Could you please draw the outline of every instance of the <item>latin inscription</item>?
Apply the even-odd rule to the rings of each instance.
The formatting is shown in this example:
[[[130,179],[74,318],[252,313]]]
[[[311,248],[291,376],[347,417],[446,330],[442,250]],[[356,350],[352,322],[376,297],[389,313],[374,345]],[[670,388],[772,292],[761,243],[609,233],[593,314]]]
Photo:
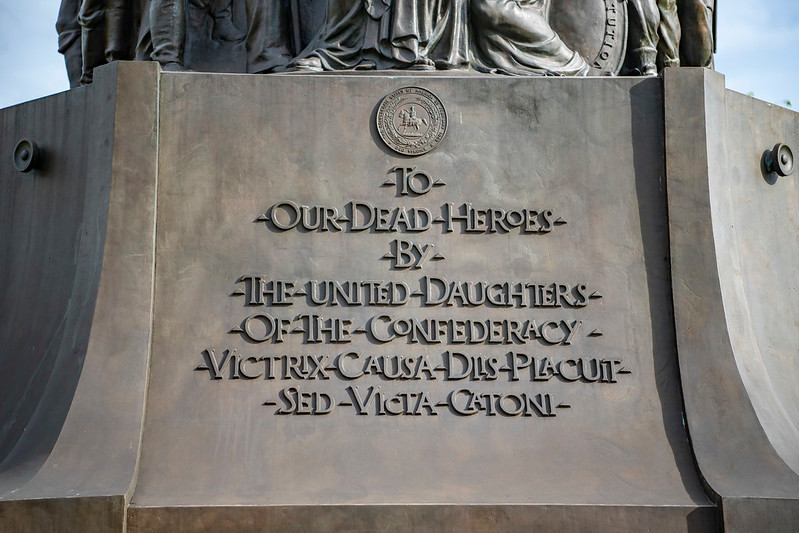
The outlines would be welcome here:
[[[523,279],[505,280],[447,278],[424,270],[430,265],[448,260],[433,235],[462,234],[502,235],[521,239],[542,238],[567,224],[555,207],[522,205],[511,209],[469,202],[442,202],[438,208],[380,205],[355,198],[342,206],[305,205],[286,198],[273,203],[254,221],[277,237],[286,232],[374,233],[386,235],[384,253],[375,255],[376,264],[387,262],[385,279],[278,279],[266,273],[244,273],[232,282],[230,297],[239,300],[244,313],[229,325],[229,346],[202,347],[195,370],[214,382],[245,381],[278,383],[277,393],[262,400],[277,415],[327,415],[341,411],[364,415],[552,417],[573,407],[568,399],[540,386],[551,383],[612,387],[631,372],[620,356],[592,351],[590,341],[604,335],[599,326],[579,317],[582,310],[602,302],[600,289],[583,280]],[[380,187],[393,189],[395,197],[416,198],[446,190],[446,182],[417,167],[392,167]],[[420,271],[414,282],[391,279],[391,271]],[[293,347],[299,344],[325,353],[281,352],[286,342]],[[513,317],[491,319],[482,312],[494,309],[509,311]],[[337,393],[315,388],[321,382],[340,383]],[[445,316],[449,309],[473,309],[469,315]],[[556,352],[564,346],[580,351],[575,356]],[[361,310],[351,316],[341,316],[347,309]],[[426,387],[434,381],[446,386]]]

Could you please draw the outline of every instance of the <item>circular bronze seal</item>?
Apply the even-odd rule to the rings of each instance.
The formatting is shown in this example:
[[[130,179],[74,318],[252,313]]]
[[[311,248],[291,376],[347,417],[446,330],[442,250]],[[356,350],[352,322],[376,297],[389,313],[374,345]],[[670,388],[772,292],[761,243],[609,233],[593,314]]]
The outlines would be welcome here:
[[[626,52],[628,18],[626,3],[622,0],[561,0],[552,3],[550,14],[550,24],[567,46],[582,55],[592,67],[607,73],[616,74],[621,70]]]
[[[431,151],[443,140],[447,129],[447,116],[445,108],[437,96],[425,89],[417,87],[404,87],[389,94],[382,100],[377,111],[376,124],[379,135],[387,146],[398,153],[412,156],[421,155]]]

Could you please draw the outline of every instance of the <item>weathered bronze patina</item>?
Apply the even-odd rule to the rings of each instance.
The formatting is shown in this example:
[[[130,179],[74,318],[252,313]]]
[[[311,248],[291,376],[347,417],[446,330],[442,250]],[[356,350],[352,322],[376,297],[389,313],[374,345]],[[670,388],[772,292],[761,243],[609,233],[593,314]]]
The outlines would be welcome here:
[[[792,531],[799,518],[799,472],[795,346],[799,343],[794,298],[797,196],[790,147],[799,146],[797,115],[725,90],[722,76],[705,69],[666,69],[665,78],[317,75],[246,76],[162,71],[154,62],[122,62],[98,68],[91,86],[0,111],[0,142],[8,157],[0,172],[0,366],[0,531],[77,531],[408,530],[685,531]]]
[[[652,75],[665,66],[710,66],[714,44],[714,0],[402,0],[317,0],[309,2],[278,0],[63,0],[58,22],[59,50],[64,53],[71,82],[90,83],[94,67],[117,59],[155,60],[166,70],[267,73],[289,70],[315,71],[365,69],[467,70],[515,75],[544,75],[577,76],[618,73]]]

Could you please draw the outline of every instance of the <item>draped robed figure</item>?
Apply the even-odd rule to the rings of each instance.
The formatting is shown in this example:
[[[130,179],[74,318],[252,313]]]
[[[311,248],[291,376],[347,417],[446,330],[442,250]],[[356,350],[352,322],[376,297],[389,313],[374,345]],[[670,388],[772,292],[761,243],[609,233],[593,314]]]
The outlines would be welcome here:
[[[482,71],[521,74],[579,75],[588,73],[589,68],[585,60],[563,42],[548,22],[549,0],[329,0],[326,21],[316,36],[297,59],[296,66],[312,70],[333,70],[359,68],[401,68],[406,67],[447,69],[472,67]]]
[[[571,76],[589,74],[590,68],[585,59],[566,45],[548,22],[551,0],[470,0],[471,25],[474,33],[473,43],[473,66],[479,70],[518,75],[534,74]]]
[[[715,0],[62,0],[58,18],[59,50],[65,55],[71,86],[91,81],[94,67],[119,59],[156,60],[167,70],[267,73],[293,68],[312,70],[381,69],[464,69],[518,75],[578,75],[620,72],[623,60],[626,74],[652,75],[665,66],[712,66],[715,46]],[[591,68],[584,57],[593,58]]]

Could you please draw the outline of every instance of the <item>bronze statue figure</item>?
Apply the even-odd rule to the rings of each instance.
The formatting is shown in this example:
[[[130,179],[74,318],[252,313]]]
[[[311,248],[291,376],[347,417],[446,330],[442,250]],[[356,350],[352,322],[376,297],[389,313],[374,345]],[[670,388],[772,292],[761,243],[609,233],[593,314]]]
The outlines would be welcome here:
[[[93,69],[107,62],[123,59],[131,59],[130,37],[133,23],[133,0],[82,0],[78,14],[78,20],[81,30],[82,70],[81,83],[88,83],[92,81]]]
[[[672,66],[713,66],[715,0],[607,0],[318,0],[302,3],[297,0],[63,0],[58,19],[59,49],[64,55],[72,85],[91,82],[93,69],[106,62],[122,59],[157,60],[165,70],[198,70],[228,72],[268,73],[286,70],[411,69],[465,69],[513,75],[556,75],[573,76],[618,73],[624,60],[624,74],[654,75],[662,68]],[[585,46],[587,35],[597,43]]]
[[[381,16],[377,24],[370,24],[367,30],[366,43],[365,47],[379,57],[386,58],[399,68],[430,69],[450,69],[469,68],[469,39],[466,27],[468,16],[468,7],[467,0],[393,0]]]
[[[628,0],[629,28],[628,53],[626,65],[628,74],[641,75],[656,75],[658,71],[665,67],[672,66],[679,66],[679,47],[681,32],[677,9],[676,0]]]
[[[64,55],[66,68],[71,88],[79,86],[82,72],[81,45],[81,28],[78,22],[78,14],[80,7],[80,0],[62,0],[60,7],[56,24],[56,29],[58,33],[58,51]]]
[[[291,66],[296,69],[312,71],[375,68],[376,64],[372,61],[363,57],[365,37],[368,21],[378,19],[386,13],[388,6],[380,0],[328,0],[325,21],[311,41],[295,60]]]
[[[328,18],[312,45],[304,51],[295,63],[298,68],[313,70],[332,70],[358,68],[388,68],[447,69],[471,67],[479,71],[513,74],[538,74],[583,75],[591,71],[586,60],[565,45],[549,24],[547,15],[550,0],[482,0],[478,1],[456,0],[394,0],[389,3],[332,0],[328,4]]]
[[[153,49],[151,59],[159,62],[164,70],[184,70],[184,59],[186,28],[186,0],[150,0],[149,16],[150,20],[150,30]]]
[[[290,42],[292,41],[292,18],[289,12],[290,8],[284,0],[245,0],[247,24],[246,37],[247,73],[266,73],[285,66],[290,62],[294,55]]]
[[[680,23],[683,29],[680,45],[680,58],[682,66],[703,67],[711,67],[713,63],[713,54],[716,49],[715,37],[716,31],[715,19],[716,11],[715,0],[677,0]]]
[[[479,70],[509,74],[586,75],[591,71],[585,59],[566,45],[550,25],[548,17],[551,0],[480,0],[470,2],[474,35],[474,66]]]

